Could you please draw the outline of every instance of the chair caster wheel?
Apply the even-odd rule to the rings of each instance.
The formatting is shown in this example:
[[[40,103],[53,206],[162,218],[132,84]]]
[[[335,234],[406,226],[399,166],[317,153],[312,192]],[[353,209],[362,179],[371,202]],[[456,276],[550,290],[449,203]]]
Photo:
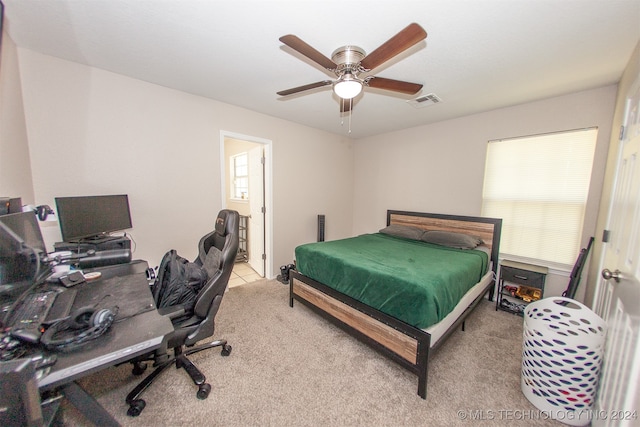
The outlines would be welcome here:
[[[224,356],[229,356],[232,350],[232,346],[227,344],[228,345],[224,345],[221,351],[221,355]]]
[[[210,384],[206,383],[201,385],[200,384],[197,394],[197,398],[201,400],[203,400],[207,398],[211,389],[211,388]]]
[[[136,376],[142,375],[145,371],[147,367],[148,366],[144,363],[134,363],[133,366],[132,370],[132,374]]]
[[[145,407],[146,406],[146,402],[142,399],[138,399],[133,401],[132,401],[129,408],[127,412],[127,415],[131,417],[135,417],[139,416],[142,411]]]

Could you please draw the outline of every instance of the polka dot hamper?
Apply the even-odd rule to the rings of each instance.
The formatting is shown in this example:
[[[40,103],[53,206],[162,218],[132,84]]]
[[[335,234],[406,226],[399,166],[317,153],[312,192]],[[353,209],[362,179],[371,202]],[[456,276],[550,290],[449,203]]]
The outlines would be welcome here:
[[[606,323],[586,306],[572,299],[561,297],[549,297],[529,304],[524,311],[523,344],[521,387],[522,391],[529,401],[548,416],[563,423],[576,426],[584,426],[590,423],[592,406],[596,395],[604,347],[606,331]]]

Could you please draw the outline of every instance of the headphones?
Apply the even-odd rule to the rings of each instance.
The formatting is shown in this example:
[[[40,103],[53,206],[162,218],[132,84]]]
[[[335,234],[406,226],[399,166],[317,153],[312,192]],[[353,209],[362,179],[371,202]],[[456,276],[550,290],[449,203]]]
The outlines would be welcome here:
[[[85,307],[77,310],[67,318],[57,322],[50,326],[42,335],[40,341],[47,349],[54,350],[62,350],[73,349],[83,344],[100,336],[106,332],[114,321],[118,311],[118,306],[108,309],[95,309],[91,307]]]
[[[54,214],[54,212],[49,205],[40,205],[35,208],[35,211],[37,216],[40,221],[45,221],[47,218],[49,214]]]

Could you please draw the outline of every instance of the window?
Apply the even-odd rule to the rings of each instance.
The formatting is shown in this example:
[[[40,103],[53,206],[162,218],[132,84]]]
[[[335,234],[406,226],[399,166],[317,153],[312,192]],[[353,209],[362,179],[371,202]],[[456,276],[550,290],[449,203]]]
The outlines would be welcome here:
[[[232,198],[236,199],[247,200],[248,198],[248,156],[246,152],[239,154],[231,157],[231,169],[233,174],[232,179]]]
[[[597,128],[587,129],[493,141],[488,142],[483,193],[482,216],[502,218],[503,224],[500,248],[500,253],[557,264],[572,265],[580,250],[581,237],[597,135]]]

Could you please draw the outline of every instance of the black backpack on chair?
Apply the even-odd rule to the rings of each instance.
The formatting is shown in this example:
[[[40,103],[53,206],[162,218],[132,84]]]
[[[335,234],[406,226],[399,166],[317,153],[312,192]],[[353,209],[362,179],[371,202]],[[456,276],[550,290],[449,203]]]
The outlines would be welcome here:
[[[157,277],[153,285],[152,292],[157,308],[167,307],[168,306],[182,305],[188,314],[192,313],[195,301],[199,292],[206,283],[209,277],[205,268],[178,255],[176,251],[172,249],[164,255],[159,266]]]

